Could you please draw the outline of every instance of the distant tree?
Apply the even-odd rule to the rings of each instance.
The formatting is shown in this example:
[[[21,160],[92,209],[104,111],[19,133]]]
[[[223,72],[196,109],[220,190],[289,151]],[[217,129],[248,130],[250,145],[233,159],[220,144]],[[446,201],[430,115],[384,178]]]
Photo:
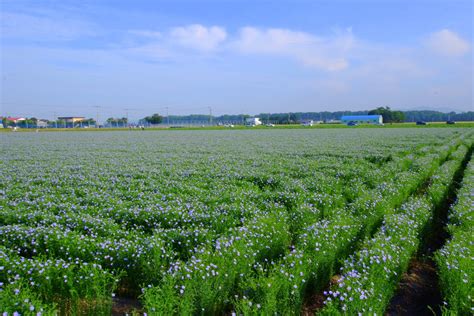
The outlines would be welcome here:
[[[424,111],[403,111],[406,116],[407,120],[412,122],[417,121],[429,121],[427,122],[436,121],[444,121],[448,120],[457,121],[474,121],[474,112],[472,111],[465,112],[459,113],[452,112],[448,113],[444,113],[436,111],[422,110]]]
[[[371,114],[380,114],[373,111],[381,110],[385,122],[391,122],[416,121],[420,120],[427,121],[445,121],[449,119],[456,121],[474,121],[474,112],[452,113],[445,113],[434,111],[393,111],[387,112],[387,107],[381,107],[371,111]],[[338,111],[334,112],[325,111],[321,112],[302,112],[280,113],[263,113],[252,115],[260,118],[263,123],[271,122],[277,124],[288,124],[288,115],[290,115],[290,121],[295,122],[303,120],[325,121],[338,120],[345,115],[367,115],[369,111]],[[192,114],[190,115],[170,115],[169,120],[174,123],[194,123],[196,124],[209,121],[209,114]],[[213,116],[213,121],[217,123],[225,123],[232,122],[236,124],[243,124],[246,118],[251,116],[246,114],[239,114],[229,115]],[[142,124],[148,123],[143,117],[139,122]]]
[[[83,121],[83,124],[90,125],[95,125],[96,121],[94,120],[96,119],[90,118],[86,119]]]
[[[391,121],[391,117],[390,108],[388,107],[379,107],[377,108],[369,111],[368,114],[371,115],[382,115],[384,123],[385,122],[389,122]]]
[[[397,123],[404,122],[406,118],[404,113],[401,111],[393,111],[392,114],[392,121]]]
[[[57,120],[56,123],[58,128],[66,127],[66,121],[64,120]]]
[[[300,113],[290,113],[290,119],[291,123],[297,123],[301,122],[301,117],[302,117]]]
[[[37,118],[33,117],[31,118],[25,118],[25,120],[17,122],[17,125],[23,127],[35,127],[37,123]]]
[[[4,117],[2,120],[3,126],[6,127],[15,125],[13,123],[13,122]]]
[[[115,118],[111,117],[106,120],[107,124],[111,125],[112,126],[124,126],[128,123],[128,119],[124,117],[120,118]]]
[[[399,111],[393,111],[388,107],[379,107],[375,109],[368,112],[369,115],[382,115],[383,119],[384,122],[389,123],[397,122],[401,122],[405,121],[405,115],[403,112]]]
[[[150,124],[160,124],[162,122],[163,118],[162,116],[157,113],[156,113],[151,116],[148,116],[144,118],[145,121]]]
[[[38,120],[36,117],[32,117],[27,119],[29,125],[36,125]]]

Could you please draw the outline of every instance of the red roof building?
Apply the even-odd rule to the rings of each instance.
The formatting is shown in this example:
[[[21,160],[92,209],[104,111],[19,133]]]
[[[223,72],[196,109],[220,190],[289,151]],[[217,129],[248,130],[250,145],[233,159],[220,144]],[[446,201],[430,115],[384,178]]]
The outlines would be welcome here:
[[[26,119],[22,117],[6,117],[3,119],[7,119],[5,120],[10,121],[16,123],[21,121],[25,121]]]

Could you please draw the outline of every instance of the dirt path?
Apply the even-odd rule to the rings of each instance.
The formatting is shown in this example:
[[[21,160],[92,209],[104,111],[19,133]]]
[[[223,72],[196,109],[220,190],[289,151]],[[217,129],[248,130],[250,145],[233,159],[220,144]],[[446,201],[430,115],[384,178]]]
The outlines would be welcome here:
[[[324,306],[324,302],[327,296],[323,295],[324,291],[329,291],[330,288],[335,285],[340,278],[340,275],[336,275],[331,278],[331,279],[326,287],[323,291],[320,291],[309,296],[304,301],[301,313],[301,316],[308,316],[315,315],[319,309],[320,311]]]
[[[136,299],[115,297],[114,299],[113,297],[112,314],[113,316],[117,316],[132,315],[132,312],[136,312],[140,314],[142,314],[142,306],[140,302]]]
[[[422,261],[416,259],[411,262],[407,272],[403,276],[397,291],[392,299],[386,314],[387,316],[402,315],[412,315],[429,316],[441,314],[440,305],[442,299],[438,284],[438,278],[435,264],[430,258]]]

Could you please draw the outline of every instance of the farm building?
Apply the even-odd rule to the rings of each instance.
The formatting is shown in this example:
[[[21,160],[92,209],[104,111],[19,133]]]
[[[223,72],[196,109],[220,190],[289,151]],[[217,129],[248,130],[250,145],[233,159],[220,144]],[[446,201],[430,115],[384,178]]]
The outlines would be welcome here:
[[[11,122],[15,124],[17,124],[18,123],[26,120],[26,118],[20,117],[5,117],[7,118],[2,118],[5,119],[7,121]]]
[[[73,123],[80,122],[85,120],[85,117],[58,117],[58,120],[62,120],[68,123]]]
[[[351,116],[342,116],[340,121],[344,124],[354,123],[365,124],[383,124],[383,120],[382,115],[355,115]]]
[[[82,124],[81,122],[85,120],[85,117],[77,117],[72,116],[68,117],[58,117],[57,119],[60,121],[64,121],[64,127],[72,127],[72,128],[81,126]]]
[[[314,122],[313,120],[305,120],[301,122],[301,125],[306,126],[313,126]]]
[[[48,121],[45,119],[39,119],[38,121],[37,119],[36,126],[38,128],[44,128],[48,127]]]
[[[253,126],[257,126],[262,124],[262,121],[261,123],[260,118],[254,117],[250,118],[246,118],[245,123],[247,124],[245,125]]]

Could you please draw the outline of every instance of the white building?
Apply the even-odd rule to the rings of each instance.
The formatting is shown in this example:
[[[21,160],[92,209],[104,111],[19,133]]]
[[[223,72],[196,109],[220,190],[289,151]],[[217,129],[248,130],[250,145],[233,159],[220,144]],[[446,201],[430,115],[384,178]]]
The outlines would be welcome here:
[[[255,126],[262,125],[262,121],[261,123],[260,118],[254,117],[250,118],[246,118],[245,122],[247,126],[248,125],[251,126]]]
[[[46,120],[39,119],[36,124],[37,128],[47,128],[48,126],[48,121]]]
[[[305,120],[301,122],[301,125],[306,126],[313,126],[314,122],[313,120]]]

